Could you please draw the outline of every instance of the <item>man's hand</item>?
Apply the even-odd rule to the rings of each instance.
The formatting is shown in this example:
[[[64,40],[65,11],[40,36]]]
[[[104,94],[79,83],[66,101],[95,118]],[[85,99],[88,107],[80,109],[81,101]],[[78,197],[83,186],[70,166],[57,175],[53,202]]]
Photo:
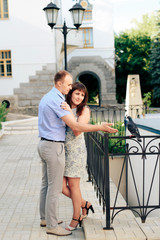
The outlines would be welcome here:
[[[110,133],[114,133],[118,132],[118,130],[110,127],[111,126],[115,125],[112,123],[102,123],[102,128],[104,128],[100,131],[104,131]]]

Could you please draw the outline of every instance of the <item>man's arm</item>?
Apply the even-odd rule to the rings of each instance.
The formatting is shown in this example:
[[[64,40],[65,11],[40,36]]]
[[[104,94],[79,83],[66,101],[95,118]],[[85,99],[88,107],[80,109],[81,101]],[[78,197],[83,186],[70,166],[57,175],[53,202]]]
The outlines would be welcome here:
[[[110,132],[108,133],[113,133],[118,132],[118,130],[110,127],[109,126],[113,125],[109,123],[104,123],[101,125],[94,125],[85,123],[77,122],[72,114],[68,114],[70,115],[66,115],[61,118],[66,124],[67,125],[72,129],[72,131],[90,132],[101,131]]]

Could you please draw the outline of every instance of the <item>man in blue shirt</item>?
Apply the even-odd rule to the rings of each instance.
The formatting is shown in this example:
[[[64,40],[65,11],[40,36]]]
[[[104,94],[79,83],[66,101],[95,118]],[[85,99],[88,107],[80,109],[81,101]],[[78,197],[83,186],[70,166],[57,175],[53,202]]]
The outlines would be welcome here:
[[[39,136],[41,139],[38,146],[38,151],[42,161],[42,183],[40,195],[40,208],[41,226],[47,226],[46,233],[61,236],[69,235],[72,233],[58,225],[57,212],[57,203],[59,195],[62,191],[62,185],[65,162],[64,144],[65,138],[65,134],[66,124],[73,130],[82,132],[103,131],[114,133],[118,131],[108,126],[112,124],[105,123],[101,125],[94,125],[81,123],[76,121],[73,115],[68,111],[62,109],[61,105],[65,100],[63,95],[67,94],[72,87],[72,77],[70,73],[64,70],[58,72],[55,76],[54,81],[56,86],[42,98],[39,107],[39,119],[38,123],[39,129]]]

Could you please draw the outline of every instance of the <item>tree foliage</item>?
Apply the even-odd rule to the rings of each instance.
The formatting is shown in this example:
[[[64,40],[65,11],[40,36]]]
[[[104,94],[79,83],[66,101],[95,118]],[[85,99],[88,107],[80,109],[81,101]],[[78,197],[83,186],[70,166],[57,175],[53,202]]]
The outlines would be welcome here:
[[[116,81],[117,91],[116,89],[117,97],[117,101],[120,103],[124,102],[126,92],[126,88],[127,76],[131,74],[140,74],[140,79],[142,94],[147,93],[145,92],[151,91],[151,74],[149,70],[150,62],[151,37],[151,36],[155,31],[155,17],[152,13],[151,17],[144,15],[141,24],[134,20],[136,27],[132,29],[122,32],[118,35],[115,35],[115,49],[116,71]]]
[[[152,79],[151,84],[153,88],[153,96],[154,104],[157,106],[159,106],[160,102],[160,11],[157,12],[156,21],[156,33],[153,37],[152,45],[151,46],[150,63],[150,72],[152,76]]]
[[[132,23],[136,24],[135,25],[135,28],[130,29],[132,30],[127,30],[133,34],[135,33],[136,34],[152,36],[155,34],[156,30],[156,13],[154,12],[153,11],[150,15],[148,14],[143,15],[142,17],[142,21],[140,22],[139,23],[136,19],[132,19]]]

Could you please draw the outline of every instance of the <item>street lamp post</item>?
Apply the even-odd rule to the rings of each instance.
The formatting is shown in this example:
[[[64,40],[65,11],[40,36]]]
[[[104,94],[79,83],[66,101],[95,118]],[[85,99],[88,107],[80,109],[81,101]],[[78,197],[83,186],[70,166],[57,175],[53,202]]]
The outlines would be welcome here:
[[[73,25],[74,23],[75,28],[71,28],[66,26],[66,23],[64,19],[64,22],[63,27],[54,27],[56,24],[57,19],[58,15],[58,12],[60,8],[57,7],[55,3],[54,5],[51,1],[43,10],[46,12],[46,16],[48,24],[51,28],[52,29],[57,29],[61,31],[64,37],[64,56],[65,70],[67,70],[67,35],[70,30],[78,30],[82,23],[84,11],[85,10],[81,5],[77,3],[70,9],[68,10],[71,12],[73,20]]]

